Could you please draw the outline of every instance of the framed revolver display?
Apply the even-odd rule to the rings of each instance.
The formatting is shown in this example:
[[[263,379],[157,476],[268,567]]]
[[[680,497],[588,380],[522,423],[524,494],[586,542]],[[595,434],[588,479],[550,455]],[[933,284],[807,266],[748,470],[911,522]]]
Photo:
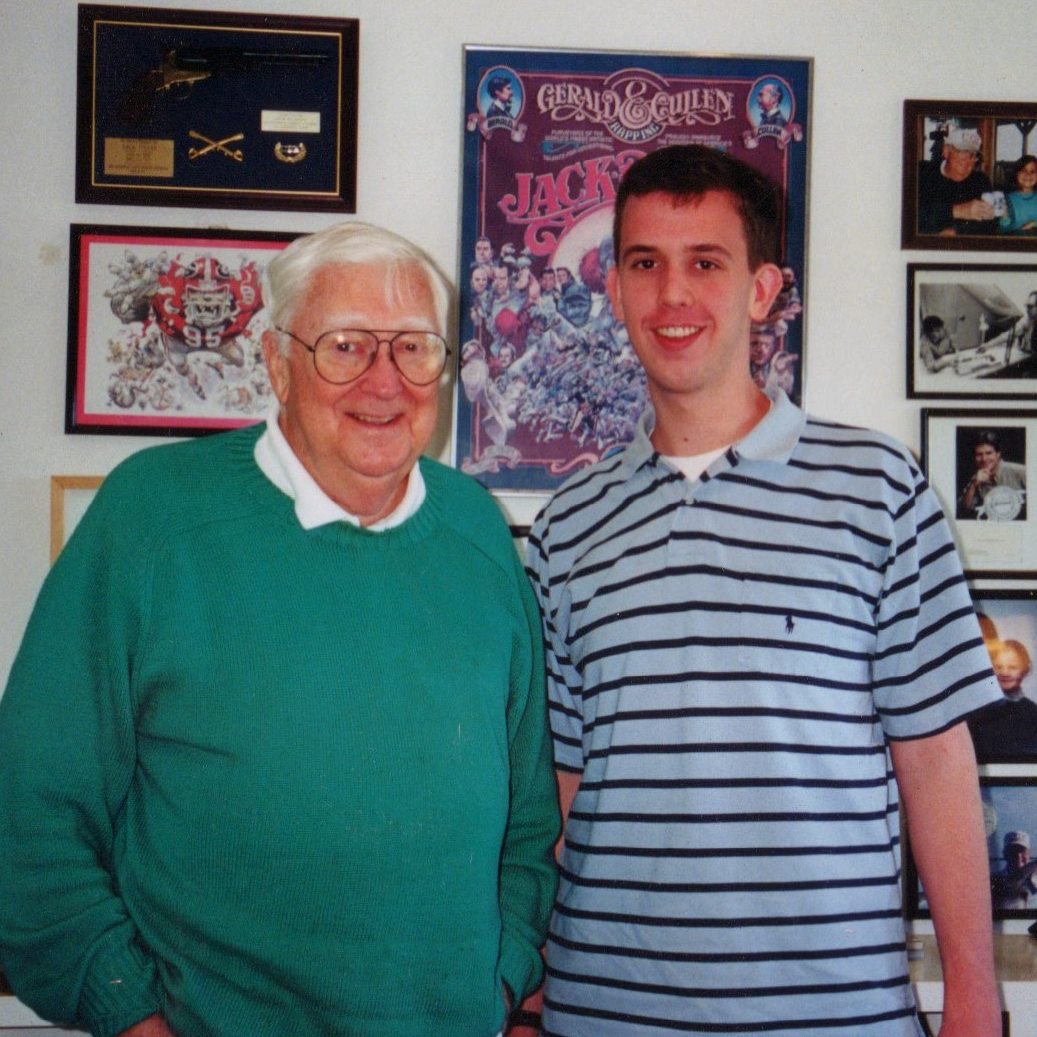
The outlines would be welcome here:
[[[358,20],[83,4],[79,5],[76,176],[76,201],[118,204],[355,212],[356,175]]]

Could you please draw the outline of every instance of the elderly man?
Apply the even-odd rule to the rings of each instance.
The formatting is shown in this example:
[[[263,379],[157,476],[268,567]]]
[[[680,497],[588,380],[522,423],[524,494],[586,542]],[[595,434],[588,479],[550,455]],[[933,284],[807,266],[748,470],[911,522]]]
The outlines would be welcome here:
[[[918,230],[920,234],[947,235],[965,234],[972,235],[993,234],[996,229],[995,210],[982,196],[992,191],[990,179],[977,166],[983,139],[976,129],[956,128],[949,131],[944,143],[941,162],[924,162],[919,165],[918,200]]]
[[[540,978],[539,946],[555,883],[551,853],[558,820],[545,726],[537,613],[511,539],[490,497],[470,479],[420,456],[434,430],[439,379],[446,363],[447,286],[424,253],[393,234],[361,224],[345,224],[296,241],[270,264],[265,354],[280,413],[262,426],[139,453],[112,472],[45,584],[0,706],[0,943],[2,963],[16,992],[44,1016],[85,1027],[97,1035],[322,1035],[491,1037],[501,1029],[508,1001],[521,998]]]
[[[729,155],[695,145],[658,149],[629,166],[617,192],[609,297],[645,369],[651,403],[628,447],[570,478],[539,516],[530,535],[528,560],[544,615],[555,755],[566,822],[559,894],[548,943],[544,1030],[565,1037],[672,1037],[692,1033],[765,1033],[793,1037],[917,1037],[918,1028],[905,955],[900,888],[900,796],[907,809],[913,850],[932,908],[945,979],[945,1037],[994,1037],[1000,1030],[992,957],[988,866],[975,760],[964,716],[1000,696],[940,506],[907,449],[883,435],[808,417],[779,388],[761,392],[750,371],[750,335],[780,290],[780,193],[766,178]]]

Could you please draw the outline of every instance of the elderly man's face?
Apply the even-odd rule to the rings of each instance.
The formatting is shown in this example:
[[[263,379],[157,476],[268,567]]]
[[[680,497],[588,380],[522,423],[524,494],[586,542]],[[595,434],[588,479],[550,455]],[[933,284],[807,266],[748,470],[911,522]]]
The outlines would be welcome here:
[[[357,380],[343,385],[330,384],[317,373],[312,354],[294,340],[286,357],[278,351],[276,334],[268,333],[263,343],[273,388],[281,406],[280,425],[291,447],[325,493],[368,525],[388,515],[403,498],[408,474],[433,435],[437,413],[437,384],[416,387],[403,378],[389,355],[387,343],[381,343],[375,363]],[[326,267],[314,274],[288,328],[310,345],[325,331],[351,327],[385,333],[401,330],[440,331],[432,293],[424,273],[417,266],[403,270],[398,277],[398,291],[387,299],[387,270],[380,266],[353,265]]]
[[[959,150],[947,144],[944,150],[945,166],[945,175],[950,179],[957,182],[964,181],[973,172],[977,159],[977,153],[966,150]]]

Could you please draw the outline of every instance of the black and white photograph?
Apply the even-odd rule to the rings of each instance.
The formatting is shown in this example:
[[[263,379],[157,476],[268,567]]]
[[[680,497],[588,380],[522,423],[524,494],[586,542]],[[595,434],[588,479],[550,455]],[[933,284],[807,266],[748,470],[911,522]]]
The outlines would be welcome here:
[[[924,408],[921,417],[922,462],[930,483],[941,501],[968,576],[995,579],[1032,578],[1037,575],[1037,532],[1034,527],[1033,510],[1029,505],[1027,487],[1033,482],[1037,439],[1037,411],[978,409]]]
[[[904,139],[901,247],[907,248],[958,250],[970,248],[991,251],[1036,251],[1037,243],[1037,104],[969,101],[909,100],[904,102]]]
[[[973,596],[983,635],[1003,698],[969,717],[969,726],[979,763],[1037,763],[1037,677],[1033,669],[1033,660],[1037,652],[1037,588],[1004,590],[987,589],[974,591]]]
[[[981,399],[1033,398],[1037,392],[1037,265],[909,264],[907,268],[907,394],[909,398]]]

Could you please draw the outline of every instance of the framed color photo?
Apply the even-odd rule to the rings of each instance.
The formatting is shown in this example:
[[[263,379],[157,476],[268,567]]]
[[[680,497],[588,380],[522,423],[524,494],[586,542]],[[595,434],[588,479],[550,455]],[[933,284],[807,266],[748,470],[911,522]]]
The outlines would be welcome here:
[[[1037,103],[977,102],[934,100],[908,100],[904,102],[903,143],[902,247],[920,249],[1037,251],[1037,137]]]
[[[459,277],[460,387],[455,425],[455,464],[500,494],[553,491],[568,475],[626,445],[646,404],[646,379],[623,326],[614,319],[604,286],[613,261],[611,232],[614,195],[623,172],[637,158],[670,144],[698,144],[725,150],[768,175],[784,189],[783,288],[769,316],[754,329],[752,373],[759,385],[780,385],[798,400],[802,391],[808,158],[812,61],[785,57],[714,57],[638,53],[500,49],[471,46],[464,51],[462,246]]]
[[[1004,696],[1003,700],[972,715],[968,721],[979,763],[1037,763],[1037,674],[1033,665],[1037,655],[1037,588],[1005,590],[973,590],[973,597],[994,671]]]
[[[922,464],[947,513],[967,576],[1000,579],[1037,578],[1037,512],[1029,500],[1028,490],[1037,475],[1037,411],[922,409]]]
[[[981,776],[979,780],[986,831],[994,919],[1037,918],[1037,856],[1031,853],[1037,849],[1037,777],[999,777]],[[908,843],[905,872],[908,916],[912,918],[931,918],[928,902]],[[947,865],[953,867],[953,859]]]
[[[907,264],[907,360],[908,398],[987,399],[1037,398],[1037,265],[929,264]]]
[[[76,201],[117,204],[353,212],[355,208],[357,123],[358,27],[357,20],[80,4],[78,26]]]
[[[70,234],[69,335],[65,427],[67,432],[162,435],[194,435],[252,424],[264,416],[269,407],[271,390],[261,350],[261,334],[268,326],[260,282],[266,262],[297,235],[285,233],[119,227],[74,224]]]

